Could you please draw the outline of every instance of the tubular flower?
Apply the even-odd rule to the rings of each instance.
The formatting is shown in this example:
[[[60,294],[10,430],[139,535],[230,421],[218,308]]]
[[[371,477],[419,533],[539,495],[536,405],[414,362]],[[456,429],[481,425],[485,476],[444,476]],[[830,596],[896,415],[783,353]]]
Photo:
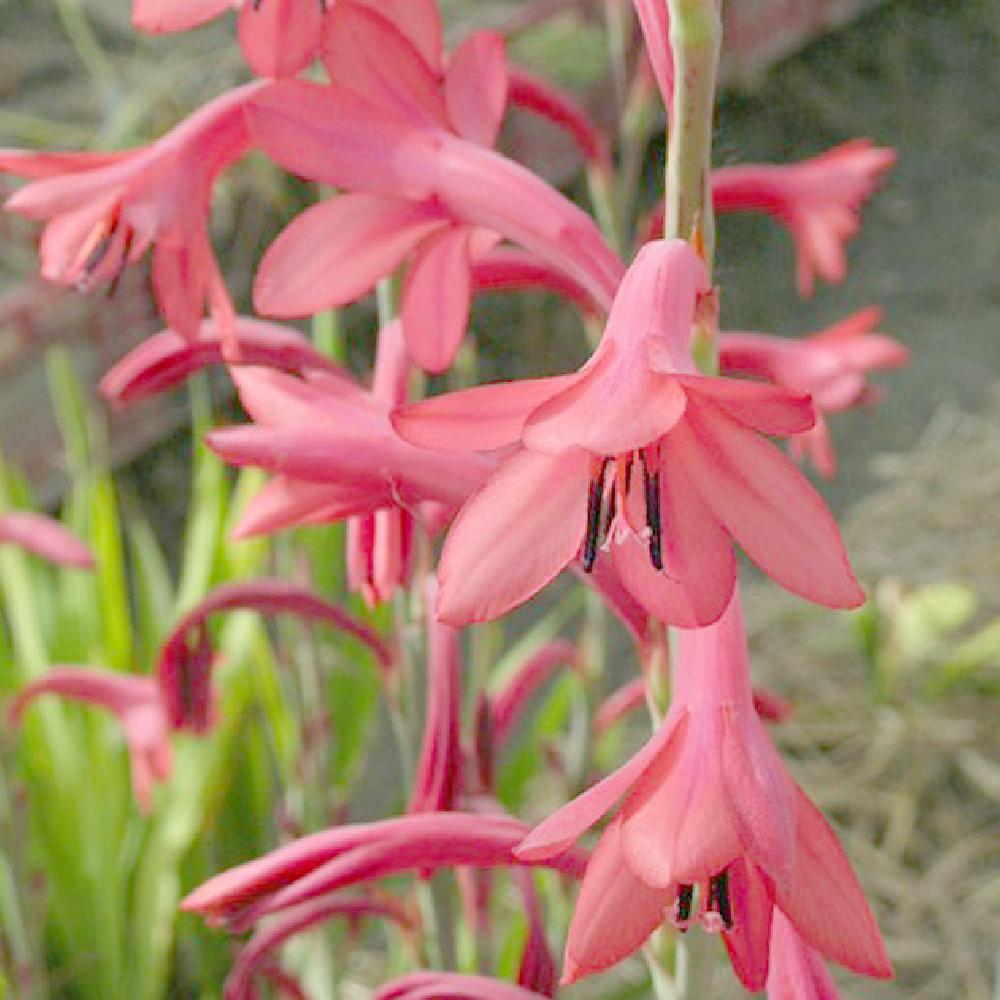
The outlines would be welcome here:
[[[735,583],[733,537],[763,570],[793,593],[832,607],[854,607],[864,596],[849,567],[836,524],[817,493],[779,449],[759,435],[802,433],[815,422],[810,398],[777,387],[698,375],[689,351],[698,295],[709,290],[701,259],[685,242],[678,240],[647,244],[621,283],[598,351],[576,375],[478,387],[397,410],[393,422],[404,438],[427,447],[485,449],[520,444],[462,509],[451,529],[441,559],[439,615],[455,625],[500,616],[535,593],[578,557],[585,573],[608,557],[635,600],[664,622],[692,628],[716,621],[728,603]]]
[[[837,468],[825,415],[843,411],[872,400],[877,394],[866,382],[866,373],[900,367],[909,361],[909,350],[897,341],[876,331],[882,317],[881,309],[873,306],[859,311],[828,328],[801,339],[779,338],[756,333],[723,333],[719,339],[720,365],[725,372],[759,376],[793,391],[811,393],[818,415],[816,425],[791,441],[795,450],[809,452],[815,466],[823,475],[832,476]]]
[[[243,107],[261,87],[250,83],[213,100],[150,146],[115,154],[32,154],[21,151],[0,151],[0,171],[35,180],[8,198],[6,209],[31,218],[49,220],[41,237],[40,270],[45,279],[87,291],[102,283],[113,282],[125,266],[138,260],[153,245],[152,278],[158,307],[167,324],[188,340],[197,338],[205,303],[222,327],[223,341],[231,338],[233,308],[211,246],[207,223],[213,186],[218,175],[251,147]]]
[[[348,520],[348,575],[350,585],[372,604],[388,598],[408,576],[411,539],[416,518],[429,534],[486,479],[496,460],[476,455],[450,455],[415,447],[401,439],[389,423],[389,410],[404,399],[410,369],[398,321],[380,331],[374,386],[370,393],[348,379],[311,371],[301,378],[248,366],[232,372],[244,408],[255,422],[251,425],[214,431],[207,436],[207,444],[230,464],[259,466],[277,474],[251,501],[237,525],[235,537],[244,538],[297,525]]]
[[[103,669],[59,666],[51,669],[43,676],[23,688],[9,706],[9,714],[14,725],[18,724],[28,705],[41,694],[55,694],[105,708],[117,717],[122,726],[129,751],[133,793],[138,807],[144,814],[152,810],[152,788],[155,783],[169,780],[172,766],[172,752],[168,737],[168,725],[156,682],[153,678],[130,675]]]
[[[538,826],[516,852],[524,860],[544,860],[560,853],[625,794],[623,806],[605,831],[587,869],[567,941],[564,983],[608,967],[634,951],[665,918],[682,930],[699,920],[708,931],[721,931],[736,974],[750,991],[762,989],[767,976],[773,910],[781,911],[812,949],[858,973],[890,978],[891,968],[876,924],[849,863],[826,820],[794,782],[767,737],[753,705],[742,616],[737,596],[716,625],[680,633],[675,687],[668,714],[658,732],[633,759]]]
[[[860,230],[860,206],[875,191],[881,176],[896,162],[895,150],[875,146],[868,139],[855,139],[815,157],[792,165],[750,165],[729,167],[714,171],[712,177],[713,202],[717,211],[760,211],[774,216],[788,228],[796,244],[798,289],[803,296],[812,295],[816,274],[833,283],[840,283],[848,273],[844,245]]]
[[[108,370],[100,381],[100,392],[115,408],[124,408],[132,403],[175,387],[206,367],[226,362],[218,324],[211,320],[203,322],[196,340],[187,340],[172,329],[164,330],[146,339]],[[351,377],[314,347],[307,338],[294,329],[244,316],[236,316],[233,327],[240,363],[300,372],[309,369],[326,371],[346,379]]]
[[[374,13],[354,19],[326,56],[332,84],[326,87],[293,80],[272,84],[255,103],[250,115],[251,128],[269,155],[291,172],[341,188],[347,192],[310,208],[290,224],[265,255],[255,284],[255,304],[259,312],[275,316],[300,316],[357,299],[403,262],[410,262],[402,293],[402,319],[411,356],[426,370],[442,371],[450,364],[467,324],[474,263],[505,237],[567,274],[603,305],[609,303],[623,268],[588,216],[528,170],[491,151],[505,109],[508,72],[501,38],[489,33],[475,33],[453,53],[441,77],[388,21]]]
[[[89,570],[94,568],[94,557],[88,546],[74,535],[58,521],[48,516],[26,511],[13,511],[0,515],[0,544],[14,544],[49,562],[66,567]]]
[[[308,620],[325,622],[357,639],[369,648],[384,671],[388,671],[394,661],[393,652],[372,629],[352,616],[341,607],[300,586],[276,579],[256,579],[223,584],[215,589],[179,621],[161,647],[157,668],[160,691],[170,724],[175,729],[185,728],[204,733],[212,723],[212,701],[211,674],[214,657],[207,625],[209,617],[223,611],[244,609],[272,615],[286,613]]]
[[[472,262],[498,242],[499,236],[487,229],[471,225],[431,199],[417,202],[395,193],[345,193],[304,212],[289,225],[264,256],[255,285],[255,303],[260,312],[280,316],[296,316],[347,303],[370,291],[378,281],[406,259],[410,262],[402,294],[401,316],[409,352],[426,371],[441,372],[449,367],[467,326],[472,292]],[[472,35],[452,56],[442,79],[391,22],[371,11],[355,12],[344,6],[344,24],[331,31],[325,58],[332,83],[348,89],[419,126],[448,131],[487,148],[494,144],[506,103],[506,64],[501,37],[483,32]]]
[[[442,867],[465,866],[484,868],[522,865],[512,851],[529,829],[515,818],[499,815],[452,812],[446,813],[418,813],[372,823],[337,827],[296,840],[262,857],[215,876],[191,893],[181,904],[183,909],[200,913],[212,924],[226,923],[235,931],[247,928],[263,915],[283,911],[341,888],[408,871],[426,873]],[[586,864],[584,853],[576,851],[541,864],[577,878]]]
[[[232,8],[239,8],[238,25],[239,41],[248,64],[257,76],[272,77],[293,76],[311,63],[322,47],[333,8],[365,11],[370,8],[392,18],[397,27],[430,57],[440,46],[440,24],[433,0],[133,0],[133,22],[136,28],[154,33],[183,31],[217,18]]]

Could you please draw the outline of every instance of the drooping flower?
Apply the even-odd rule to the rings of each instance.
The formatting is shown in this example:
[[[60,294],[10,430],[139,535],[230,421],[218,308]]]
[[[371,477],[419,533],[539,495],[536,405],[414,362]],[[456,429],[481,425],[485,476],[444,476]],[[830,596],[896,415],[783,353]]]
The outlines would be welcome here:
[[[901,367],[909,361],[909,350],[897,341],[876,331],[882,317],[881,309],[872,305],[823,330],[803,338],[780,338],[757,333],[735,332],[721,334],[719,340],[719,360],[723,372],[759,376],[793,391],[811,394],[817,413],[815,426],[792,440],[793,447],[808,452],[822,475],[831,476],[836,472],[836,462],[825,415],[846,410],[875,398],[875,391],[867,384],[866,373]]]
[[[140,30],[155,33],[184,31],[214,19],[233,8],[239,8],[238,35],[247,62],[257,76],[272,77],[293,76],[311,63],[323,46],[324,37],[330,29],[330,14],[335,9],[373,9],[392,19],[396,26],[430,59],[440,48],[440,24],[434,0],[133,0],[133,24]]]
[[[737,596],[717,624],[680,633],[675,685],[668,715],[657,733],[634,758],[538,826],[516,852],[525,860],[544,860],[560,853],[625,795],[622,806],[602,836],[585,875],[567,941],[564,983],[608,967],[634,951],[665,918],[683,930],[698,920],[710,931],[721,931],[736,974],[749,990],[761,990],[767,977],[773,912],[780,910],[812,949],[858,973],[884,978],[892,974],[879,931],[849,862],[825,819],[792,779],[768,738],[753,706],[743,620]]]
[[[218,325],[210,319],[202,323],[196,340],[188,340],[169,328],[146,339],[121,359],[102,377],[99,388],[103,398],[119,409],[132,403],[175,387],[206,367],[226,362]],[[348,374],[319,351],[298,330],[244,316],[234,318],[233,330],[240,363],[297,372],[314,369],[349,378]]]
[[[259,466],[277,474],[251,501],[236,527],[236,538],[277,531],[291,526],[348,520],[348,573],[350,585],[372,604],[388,598],[408,577],[410,544],[415,520],[432,536],[445,518],[481,484],[495,465],[495,459],[472,455],[450,455],[413,446],[399,437],[389,422],[389,410],[404,399],[410,369],[398,321],[380,330],[374,386],[371,393],[345,379],[311,371],[303,379],[250,366],[231,371],[244,407],[255,423],[211,432],[206,439],[209,446],[230,464]]]
[[[94,568],[94,557],[88,546],[74,535],[58,521],[48,516],[26,511],[11,511],[0,515],[0,544],[14,544],[54,564],[80,569],[90,570]]]
[[[53,694],[105,708],[121,722],[129,752],[133,793],[140,811],[148,814],[152,808],[152,791],[154,783],[168,781],[171,772],[172,757],[167,720],[156,682],[153,678],[126,674],[116,671],[94,668],[57,666],[23,688],[9,706],[8,713],[14,725],[18,724],[29,704],[43,694]]]
[[[189,340],[197,336],[206,303],[222,329],[223,340],[231,336],[233,308],[211,246],[207,222],[214,182],[221,172],[250,149],[243,107],[261,88],[257,83],[235,89],[214,100],[149,146],[114,154],[34,154],[12,150],[0,151],[0,171],[35,180],[7,199],[6,209],[31,218],[48,220],[41,238],[40,263],[43,278],[87,291],[102,283],[113,282],[126,265],[137,261],[153,245],[152,279],[158,307],[167,325]]]
[[[839,1000],[839,994],[820,954],[805,942],[785,915],[779,910],[775,910],[772,920],[769,969],[766,984],[767,1000]]]
[[[774,386],[698,375],[689,351],[698,297],[708,290],[704,266],[689,245],[677,240],[654,242],[643,248],[621,284],[599,350],[577,374],[480,387],[436,398],[398,410],[393,423],[406,439],[427,447],[486,450],[520,444],[461,510],[451,529],[440,561],[440,616],[454,624],[493,618],[526,600],[579,556],[584,571],[608,557],[635,600],[664,622],[692,628],[717,620],[729,601],[735,581],[733,538],[764,571],[793,593],[832,607],[854,607],[864,598],[849,566],[836,525],[818,494],[779,449],[761,436],[799,434],[814,424],[810,398]]]
[[[514,858],[513,848],[529,831],[521,821],[500,814],[449,812],[445,813],[417,813],[371,823],[337,827],[290,842],[269,854],[211,878],[182,901],[182,909],[202,914],[212,924],[228,924],[235,932],[247,928],[264,915],[280,912],[348,886],[409,871],[427,873],[442,867],[465,866],[484,868],[534,865]],[[585,864],[585,854],[576,850],[540,864],[578,878]]]
[[[812,295],[816,275],[832,283],[842,282],[847,272],[845,245],[860,229],[860,206],[875,190],[881,177],[896,161],[896,152],[892,149],[874,146],[869,139],[854,139],[806,161],[787,165],[748,165],[728,167],[714,171],[712,177],[713,202],[717,211],[760,211],[772,215],[787,227],[796,244],[798,287],[802,296]]]
[[[216,588],[179,620],[161,647],[157,667],[159,689],[170,725],[174,728],[205,732],[212,722],[212,697],[211,678],[214,656],[206,621],[213,615],[224,611],[244,609],[270,615],[293,614],[306,620],[324,622],[360,641],[370,650],[383,670],[389,670],[394,662],[393,651],[375,631],[340,607],[304,587],[281,580],[261,578],[227,583]]]
[[[488,33],[475,33],[451,56],[442,81],[398,32],[376,14],[354,20],[354,33],[339,35],[341,47],[328,58],[331,87],[288,81],[269,86],[250,112],[251,127],[268,154],[288,170],[347,191],[308,210],[291,223],[265,255],[254,290],[257,310],[272,316],[298,316],[355,300],[404,261],[411,263],[403,286],[402,317],[411,355],[426,370],[442,371],[452,360],[467,323],[474,262],[504,237],[519,244],[578,281],[598,302],[609,303],[623,268],[587,215],[526,169],[491,151],[506,102],[506,64],[501,38]]]

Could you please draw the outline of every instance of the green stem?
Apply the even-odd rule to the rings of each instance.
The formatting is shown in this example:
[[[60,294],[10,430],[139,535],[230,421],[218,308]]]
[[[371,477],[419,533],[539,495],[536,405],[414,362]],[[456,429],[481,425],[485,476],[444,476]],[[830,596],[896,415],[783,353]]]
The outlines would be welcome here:
[[[714,226],[710,188],[712,126],[719,54],[721,41],[720,0],[667,0],[671,20],[670,39],[673,56],[675,81],[668,147],[666,179],[665,237],[685,239],[697,245],[710,269],[714,250]]]

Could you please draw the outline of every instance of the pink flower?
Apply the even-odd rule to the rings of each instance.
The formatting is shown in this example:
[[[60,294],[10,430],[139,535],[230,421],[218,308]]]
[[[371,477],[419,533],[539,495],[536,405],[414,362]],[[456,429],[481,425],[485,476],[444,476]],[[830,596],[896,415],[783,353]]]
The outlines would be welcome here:
[[[461,789],[462,753],[460,734],[462,698],[460,673],[461,669],[461,654],[459,632],[428,614],[427,619],[426,696],[423,739],[415,773],[409,807],[409,812],[437,812],[452,809]],[[435,577],[429,576],[425,588],[428,607],[433,607],[437,589]]]
[[[544,1000],[547,994],[539,993],[499,980],[485,976],[435,971],[423,971],[408,974],[382,986],[374,993],[373,1000]]]
[[[839,994],[820,954],[814,949],[807,945],[793,925],[781,911],[776,909],[773,914],[771,929],[770,958],[766,986],[768,1000],[839,1000]]]
[[[94,569],[94,557],[89,547],[75,536],[58,521],[48,516],[24,511],[12,511],[0,516],[0,544],[14,544],[54,564],[80,569],[90,570]]]
[[[789,775],[766,734],[753,706],[742,617],[737,596],[716,625],[680,633],[675,689],[667,717],[658,732],[633,759],[538,826],[516,852],[523,860],[545,860],[565,849],[625,793],[624,803],[605,831],[587,870],[568,937],[563,979],[566,983],[610,966],[634,951],[666,917],[682,930],[697,919],[709,930],[721,932],[737,975],[749,990],[762,989],[767,975],[772,910],[782,911],[809,946],[854,971],[884,979],[892,974],[879,931],[852,870],[829,825]]]
[[[796,245],[799,292],[805,296],[812,295],[816,274],[836,284],[846,277],[847,265],[844,246],[860,229],[860,206],[874,191],[882,174],[895,163],[895,150],[875,146],[868,139],[855,139],[811,159],[788,165],[749,165],[724,168],[714,171],[712,177],[713,202],[717,211],[762,211],[774,216],[790,230]]]
[[[232,306],[209,240],[207,221],[214,182],[220,173],[249,149],[250,141],[244,118],[244,106],[261,85],[253,84],[235,89],[209,103],[150,146],[115,154],[32,154],[19,151],[0,151],[0,171],[37,179],[10,196],[5,207],[30,218],[48,220],[40,244],[41,274],[48,280],[88,290],[103,282],[113,282],[126,264],[138,261],[150,246],[154,246],[152,274],[157,303],[165,322],[185,338],[196,339],[205,303],[227,331],[232,321]]]
[[[633,0],[644,38],[647,55],[663,99],[668,116],[672,115],[674,75],[673,58],[669,35],[670,31],[669,10],[666,0]]]
[[[345,887],[408,871],[426,873],[442,867],[465,866],[484,868],[522,865],[513,855],[513,848],[529,830],[521,821],[502,815],[449,812],[445,813],[416,813],[388,820],[337,827],[296,840],[268,854],[210,879],[181,902],[182,909],[202,914],[211,924],[227,923],[235,932],[246,928],[266,914],[277,913]],[[582,873],[586,856],[578,850],[542,864],[576,878]]]
[[[370,604],[389,598],[399,584],[407,578],[414,519],[418,519],[430,535],[439,529],[443,515],[458,506],[484,481],[496,462],[488,457],[445,454],[415,447],[402,440],[389,423],[389,410],[404,399],[410,367],[403,343],[398,321],[380,331],[374,387],[370,393],[349,380],[311,371],[302,379],[263,369],[241,368],[232,372],[243,406],[255,422],[251,425],[217,430],[207,436],[207,444],[231,465],[256,465],[278,474],[250,503],[235,530],[238,539],[295,525],[348,520],[348,575],[351,588],[361,592]]]
[[[819,471],[828,476],[834,475],[836,463],[824,414],[843,411],[873,399],[875,394],[866,381],[866,373],[900,367],[908,363],[910,351],[896,340],[875,331],[882,318],[881,309],[873,306],[859,311],[827,329],[800,339],[781,338],[755,333],[723,333],[719,340],[720,365],[725,372],[759,376],[792,391],[811,394],[819,416],[815,426],[793,440],[793,444],[810,452]]]
[[[440,45],[440,24],[433,0],[243,0],[145,0],[133,0],[133,23],[138,29],[155,33],[183,31],[216,18],[235,6],[240,8],[238,27],[239,39],[247,62],[258,76],[278,77],[294,75],[309,65],[322,47],[325,35],[330,29],[330,14],[335,9],[374,9],[393,19],[396,26],[430,57]]]
[[[9,706],[9,715],[13,724],[17,725],[28,705],[38,696],[51,693],[105,708],[117,717],[123,728],[129,750],[133,793],[141,812],[148,813],[152,810],[152,788],[154,783],[169,780],[172,764],[172,754],[168,736],[168,726],[156,682],[153,678],[130,675],[104,669],[57,666],[23,688]]]
[[[281,580],[261,578],[228,583],[217,587],[179,621],[161,647],[157,668],[160,691],[170,724],[174,729],[184,728],[205,732],[211,724],[212,696],[210,681],[214,658],[207,626],[208,617],[223,611],[246,609],[270,615],[289,613],[309,621],[322,621],[352,636],[367,647],[384,670],[388,671],[394,662],[394,653],[375,631],[355,618],[338,605],[324,599],[306,588]]]
[[[149,337],[117,362],[101,379],[100,390],[105,399],[117,408],[123,408],[132,403],[175,387],[206,367],[226,362],[218,324],[211,320],[203,321],[196,340],[188,340],[169,328]],[[315,348],[306,337],[294,329],[244,316],[236,316],[233,327],[240,363],[299,372],[309,369],[325,371],[348,378],[348,374]]]
[[[412,917],[399,903],[390,898],[358,898],[332,897],[308,902],[288,910],[264,929],[257,931],[241,949],[225,983],[223,1000],[258,1000],[253,981],[257,975],[264,973],[275,952],[292,936],[317,927],[335,917],[344,917],[354,924],[362,917],[377,917],[394,922],[406,931],[412,933],[415,929]]]
[[[708,290],[704,268],[694,250],[680,240],[645,246],[619,287],[600,348],[578,374],[480,387],[408,406],[394,415],[395,426],[409,441],[429,447],[484,450],[520,444],[461,510],[449,533],[440,562],[440,616],[455,625],[499,616],[527,599],[579,556],[585,572],[608,557],[633,598],[662,621],[691,628],[717,620],[728,603],[735,583],[733,537],[762,569],[793,593],[832,607],[855,607],[864,597],[848,565],[836,525],[819,496],[789,460],[760,434],[788,435],[805,431],[815,422],[810,399],[776,387],[697,375],[689,348],[698,295]]]
[[[409,349],[416,362],[431,372],[447,368],[467,325],[474,263],[502,237],[519,244],[581,284],[593,298],[607,305],[621,276],[622,266],[587,215],[524,168],[490,151],[505,107],[506,67],[501,39],[491,34],[474,34],[452,55],[442,82],[386,23],[373,14],[345,43],[331,67],[331,87],[289,81],[271,85],[255,103],[249,119],[257,139],[277,162],[291,171],[349,192],[310,208],[293,222],[270,248],[258,273],[254,299],[258,310],[272,316],[299,316],[355,300],[406,260],[410,263],[403,289],[402,316]]]

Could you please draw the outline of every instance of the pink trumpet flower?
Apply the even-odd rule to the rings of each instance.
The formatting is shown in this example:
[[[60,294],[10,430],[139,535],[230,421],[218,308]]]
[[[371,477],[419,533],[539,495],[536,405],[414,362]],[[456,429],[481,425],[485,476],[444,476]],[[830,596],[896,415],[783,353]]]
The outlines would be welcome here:
[[[872,305],[821,331],[800,339],[781,338],[755,333],[723,333],[719,339],[720,364],[724,372],[757,376],[793,391],[810,393],[818,413],[817,425],[792,440],[793,446],[809,452],[818,470],[825,476],[832,476],[837,468],[825,415],[844,411],[874,398],[875,393],[867,383],[867,372],[898,368],[908,363],[909,351],[904,345],[876,330],[882,318],[882,310]]]
[[[373,1000],[544,1000],[548,995],[485,976],[437,971],[423,971],[408,974],[382,986],[373,994]]]
[[[861,205],[875,190],[881,177],[896,161],[896,153],[893,149],[877,147],[868,139],[854,139],[811,159],[788,165],[751,165],[727,167],[714,171],[712,177],[713,200],[717,211],[761,211],[772,215],[788,228],[796,244],[798,289],[803,296],[812,295],[816,274],[833,283],[842,282],[848,272],[844,245],[859,231]]]
[[[461,656],[459,632],[427,614],[427,689],[423,739],[415,773],[409,807],[410,812],[441,812],[453,808],[461,786],[462,754],[460,739],[461,687]],[[429,575],[425,588],[428,608],[433,608],[436,596],[436,579]]]
[[[136,28],[153,33],[183,31],[214,19],[235,7],[239,7],[238,34],[245,58],[256,75],[267,77],[292,76],[308,66],[321,49],[333,9],[374,9],[393,19],[398,28],[430,57],[440,48],[440,24],[433,0],[241,0],[133,0],[133,22]]]
[[[496,463],[491,457],[446,454],[415,447],[401,439],[389,423],[389,410],[404,398],[409,367],[398,321],[380,331],[373,392],[345,380],[312,371],[302,379],[262,369],[244,368],[232,372],[244,407],[255,422],[251,425],[214,431],[207,436],[208,445],[230,464],[259,466],[278,474],[249,504],[235,531],[237,538],[271,532],[294,525],[349,519],[349,575],[352,588],[362,591],[369,603],[387,598],[406,576],[410,535],[417,515],[430,533],[439,527],[443,511],[455,510],[486,478]]]
[[[168,737],[168,726],[156,681],[152,678],[125,674],[105,669],[56,666],[21,690],[9,706],[8,712],[13,724],[17,725],[29,704],[40,695],[55,694],[105,708],[117,717],[122,726],[129,751],[133,794],[139,809],[147,815],[152,809],[152,789],[155,782],[164,782],[169,779],[172,766],[172,752]]]
[[[858,973],[886,979],[893,975],[880,934],[850,865],[826,820],[795,783],[768,739],[753,705],[743,619],[737,595],[716,625],[680,633],[675,686],[668,714],[658,732],[634,758],[538,826],[516,851],[522,859],[541,861],[559,854],[625,794],[625,801],[604,833],[587,870],[567,941],[563,981],[570,982],[614,964],[635,950],[665,918],[684,931],[695,919],[711,931],[721,931],[736,974],[749,991],[762,989],[767,976],[773,910],[781,910],[810,948]]]
[[[506,742],[515,727],[533,694],[562,666],[577,667],[578,657],[576,646],[565,640],[556,640],[545,644],[520,663],[503,686],[496,691],[492,698],[492,734],[495,744],[499,746]]]
[[[390,898],[351,898],[335,897],[314,900],[288,910],[265,928],[257,931],[241,949],[225,983],[223,1000],[258,1000],[253,981],[263,972],[275,953],[293,936],[323,924],[335,917],[343,917],[354,923],[362,917],[376,917],[393,922],[407,932],[413,932],[415,927],[412,917],[401,904]]]
[[[14,544],[51,563],[72,568],[92,570],[95,564],[93,555],[88,546],[74,535],[58,521],[45,515],[24,511],[11,511],[0,516],[0,544]]]
[[[820,954],[805,943],[790,921],[781,911],[776,909],[773,914],[771,933],[769,969],[766,984],[767,1000],[839,1000],[839,994]]]
[[[732,539],[767,573],[793,593],[832,607],[855,607],[865,599],[847,562],[837,526],[822,500],[790,461],[761,434],[788,435],[806,431],[815,420],[810,398],[776,387],[697,374],[689,351],[698,297],[709,290],[703,264],[690,245],[676,239],[646,245],[622,281],[599,350],[577,374],[479,387],[422,402],[395,412],[394,424],[403,437],[425,447],[485,450],[520,444],[461,510],[449,533],[439,566],[441,618],[457,625],[499,616],[530,597],[579,556],[585,573],[609,557],[627,590],[648,612],[667,623],[692,628],[714,622],[728,605],[736,579]]]
[[[214,658],[207,626],[208,618],[219,612],[243,609],[270,615],[289,613],[307,620],[324,622],[350,635],[368,647],[384,671],[390,670],[394,661],[393,652],[381,637],[368,626],[356,619],[338,605],[324,599],[306,588],[281,580],[264,578],[225,584],[217,587],[179,621],[161,647],[157,668],[159,687],[169,723],[174,728],[204,732],[210,727],[212,710],[211,673]]]
[[[467,866],[481,868],[520,866],[512,851],[529,830],[521,821],[503,815],[451,812],[446,813],[417,813],[378,822],[337,827],[296,840],[262,857],[211,878],[182,901],[182,909],[202,914],[210,924],[226,924],[236,931],[247,928],[266,914],[276,913],[312,900],[341,888],[408,871],[424,874],[442,867]],[[574,851],[542,864],[573,877],[580,877],[587,861],[585,853]]]
[[[218,325],[210,319],[202,323],[197,339],[188,340],[169,328],[149,337],[116,363],[101,379],[100,392],[107,401],[120,408],[175,387],[206,367],[226,362]],[[298,372],[310,369],[326,371],[346,379],[351,376],[315,348],[301,333],[291,328],[238,315],[232,324],[240,363]]]
[[[161,314],[168,325],[187,339],[196,339],[206,303],[219,324],[224,341],[230,336],[233,309],[209,239],[207,221],[214,182],[220,173],[249,150],[250,140],[244,117],[244,105],[261,89],[258,83],[236,88],[211,102],[151,145],[117,154],[32,154],[21,151],[0,151],[0,171],[35,180],[7,199],[6,209],[34,219],[48,219],[40,244],[41,273],[45,279],[88,291],[101,283],[114,282],[124,267],[139,260],[150,246],[154,247],[152,271],[154,291]]]
[[[472,285],[471,268],[502,237],[518,244],[576,280],[601,304],[609,304],[623,269],[590,217],[529,171],[490,150],[504,110],[507,71],[500,38],[482,32],[472,36],[450,57],[442,84],[384,20],[372,15],[348,52],[340,52],[331,67],[331,87],[294,81],[273,84],[253,103],[250,126],[268,154],[289,171],[348,191],[301,214],[269,249],[258,273],[254,299],[259,312],[275,316],[298,316],[357,299],[404,261],[411,262],[403,288],[402,316],[409,349],[416,362],[430,371],[441,371],[449,365],[466,326]],[[386,65],[406,67],[406,72],[384,74]],[[387,50],[399,56],[388,62]]]

